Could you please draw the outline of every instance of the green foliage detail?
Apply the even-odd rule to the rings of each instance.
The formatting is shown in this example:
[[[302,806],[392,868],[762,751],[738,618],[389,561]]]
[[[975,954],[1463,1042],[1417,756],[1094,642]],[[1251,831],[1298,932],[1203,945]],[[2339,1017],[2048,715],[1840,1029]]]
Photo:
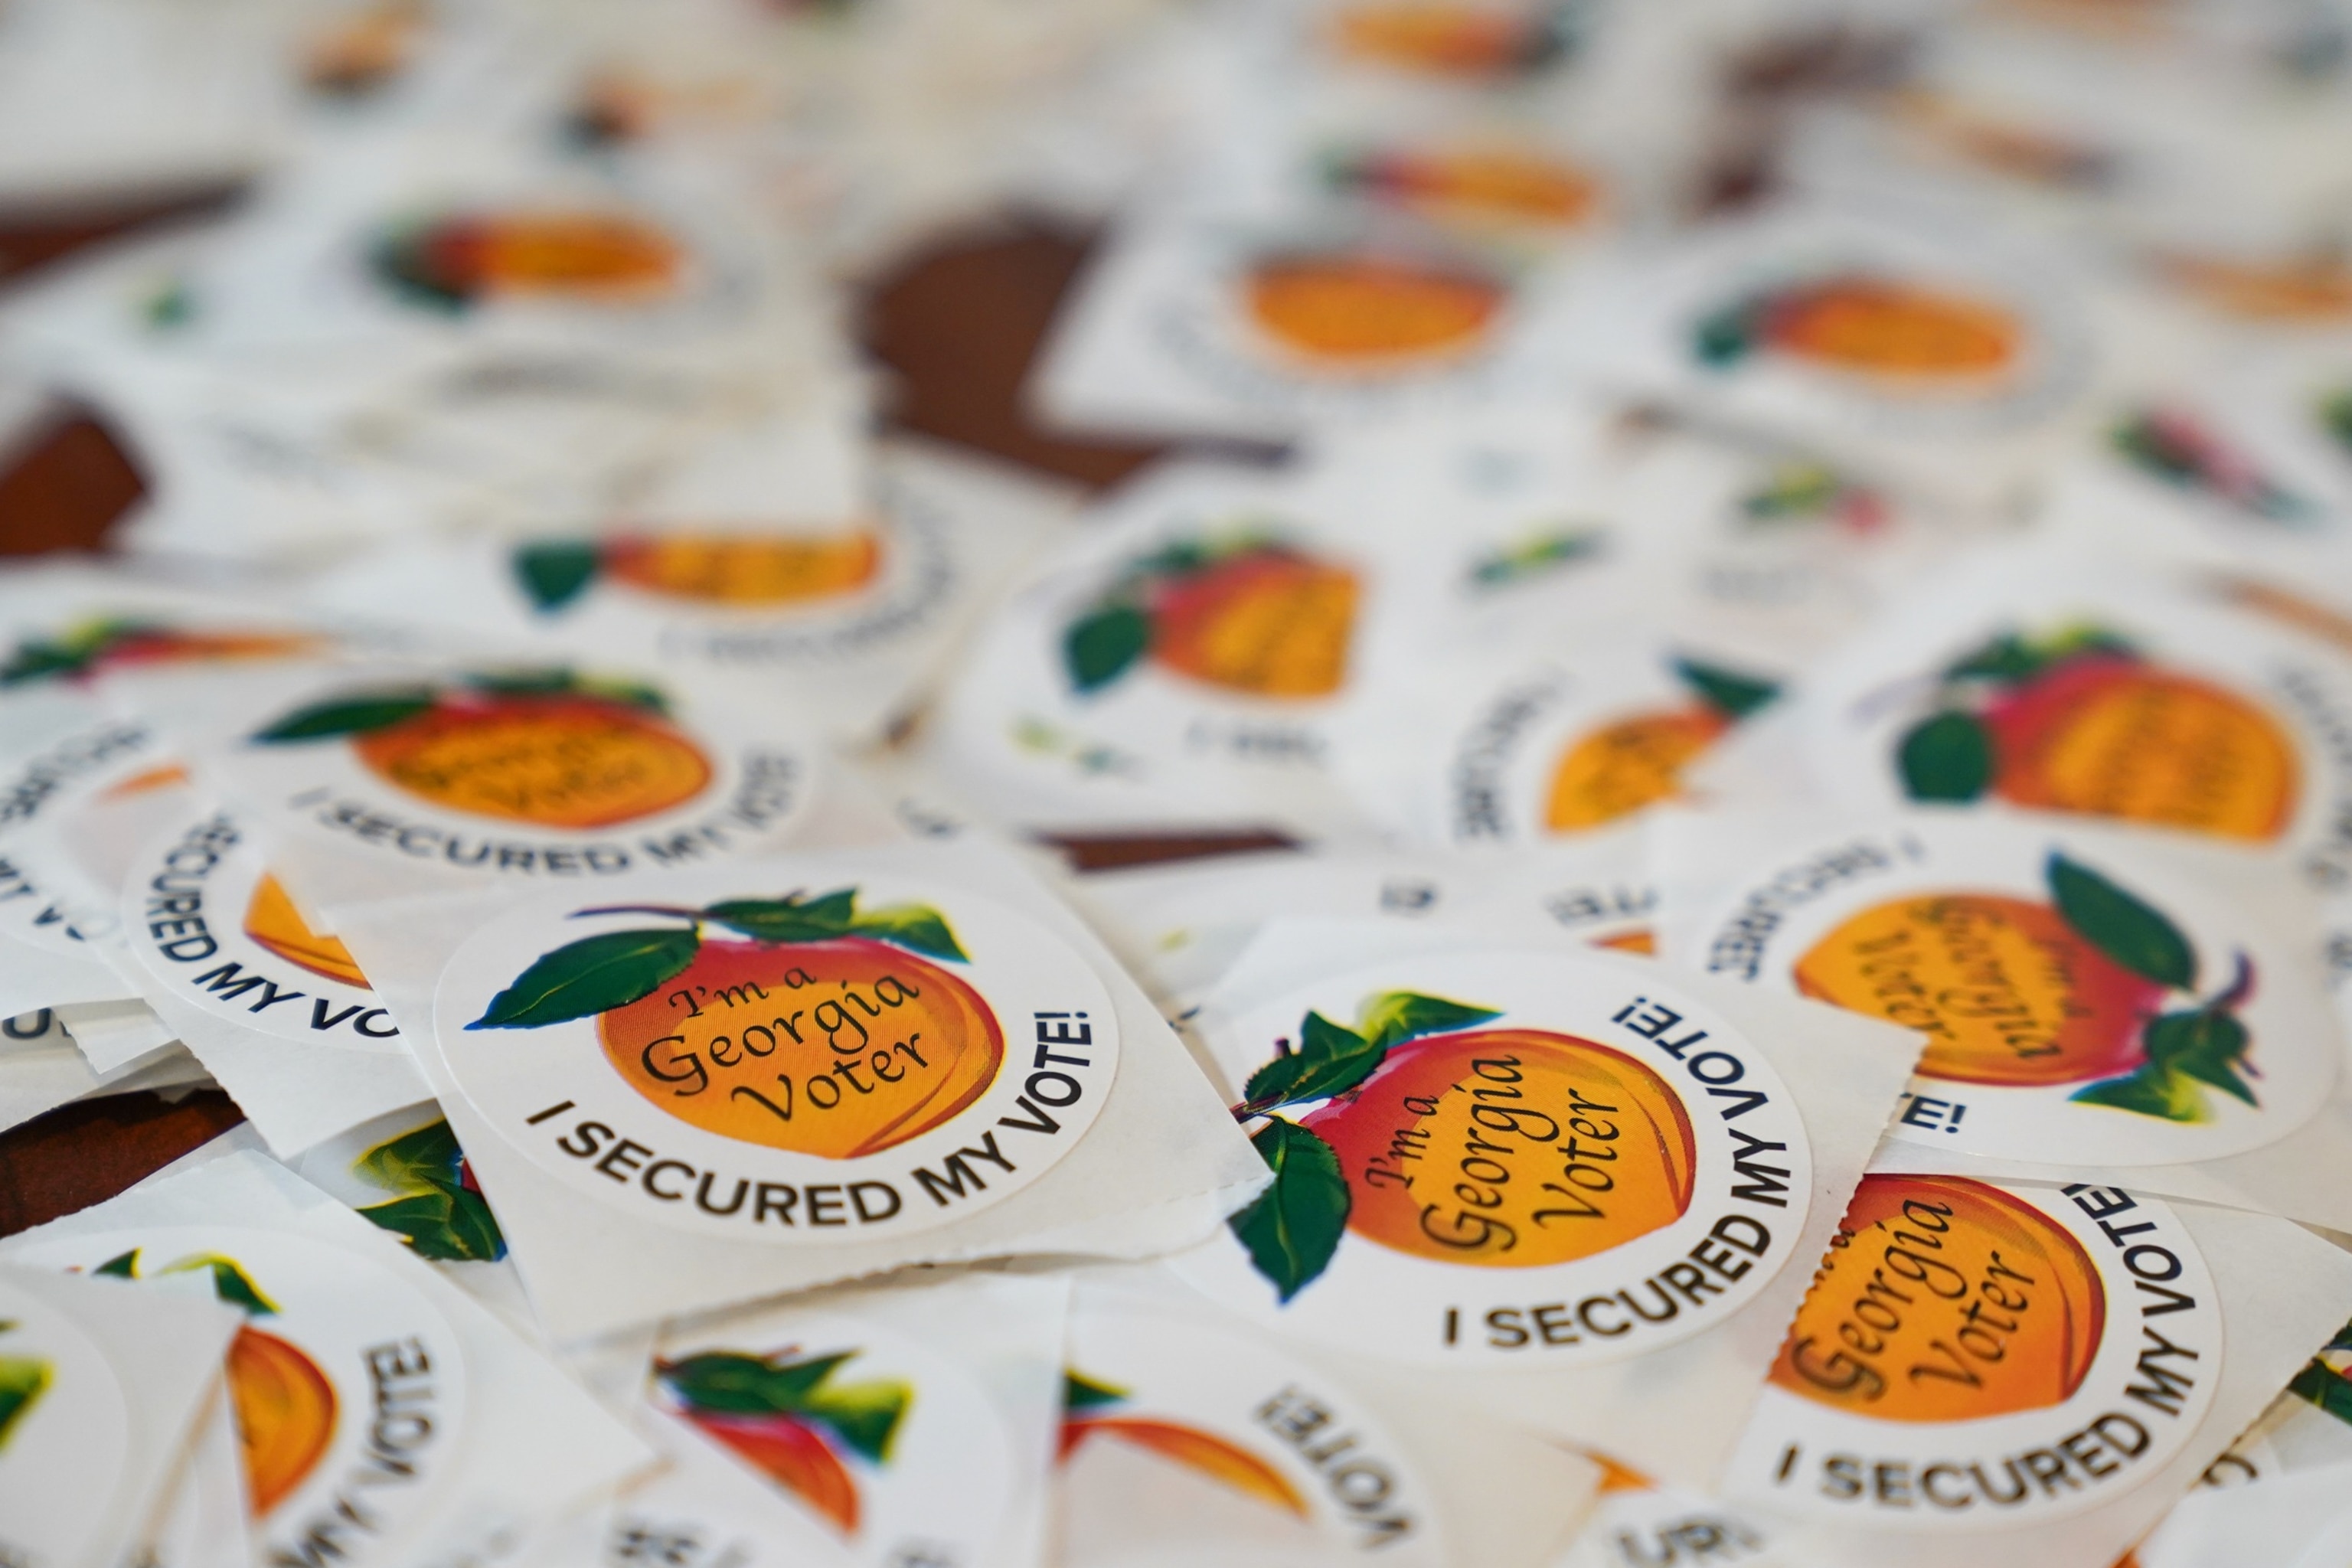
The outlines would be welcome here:
[[[1994,637],[1948,665],[1941,675],[1948,681],[1981,680],[2013,686],[2032,679],[2064,660],[2093,656],[2124,658],[2137,658],[2137,650],[2128,640],[2097,626],[2081,625],[2032,639],[2011,632]]]
[[[2241,954],[2231,982],[2221,993],[2193,1008],[2167,1012],[2145,1023],[2140,1039],[2145,1059],[2132,1073],[2090,1084],[2071,1096],[2072,1100],[2189,1124],[2212,1119],[2204,1090],[2219,1090],[2252,1106],[2259,1103],[2243,1065],[2252,1037],[2233,1010],[2252,990],[2252,968]],[[2068,926],[2116,965],[2172,991],[2194,991],[2200,965],[2192,944],[2167,916],[2096,872],[2053,851],[2044,868],[2055,907]]]
[[[1708,369],[1724,370],[1737,364],[1753,351],[1760,332],[1761,319],[1767,301],[1761,298],[1745,299],[1703,317],[1693,329],[1692,350],[1699,363]]]
[[[1085,1411],[1103,1408],[1121,1403],[1129,1397],[1129,1392],[1076,1372],[1066,1370],[1064,1392],[1064,1407],[1066,1412]]]
[[[530,1028],[600,1014],[641,999],[682,973],[692,963],[700,944],[697,928],[683,928],[617,931],[584,938],[543,955],[491,1001],[482,1016],[467,1028]]]
[[[1775,700],[1780,694],[1780,685],[1688,658],[1677,658],[1674,664],[1676,674],[1702,701],[1733,721],[1744,719]]]
[[[253,737],[254,742],[266,744],[293,743],[365,733],[385,729],[432,710],[437,698],[432,688],[418,687],[336,698],[300,708],[271,723]]]
[[[823,1426],[847,1448],[877,1465],[887,1464],[891,1444],[914,1398],[913,1387],[901,1380],[881,1379],[838,1385],[830,1382],[834,1373],[861,1352],[850,1350],[814,1357],[800,1357],[789,1348],[764,1357],[739,1352],[709,1352],[656,1363],[656,1375],[690,1415],[720,1415],[740,1417],[779,1417]]]
[[[970,961],[943,916],[927,905],[904,905],[858,912],[855,889],[843,889],[809,900],[795,892],[777,899],[721,900],[700,910],[656,906],[625,906],[579,910],[581,916],[623,913],[666,915],[688,922],[683,926],[614,931],[583,939],[544,954],[498,995],[468,1029],[538,1027],[606,1012],[645,997],[690,966],[699,950],[704,923],[717,924],[759,942],[781,944],[862,937],[951,963]]]
[[[1600,554],[1605,542],[1605,531],[1598,527],[1540,534],[1483,555],[1473,563],[1470,575],[1474,585],[1483,588],[1496,588],[1517,583]]]
[[[1251,1140],[1275,1176],[1273,1184],[1227,1223],[1247,1251],[1256,1270],[1275,1286],[1285,1304],[1326,1269],[1343,1236],[1352,1200],[1335,1152],[1317,1133],[1278,1118],[1268,1121]]]
[[[2341,447],[2352,451],[2352,388],[2333,392],[2321,401],[2318,411],[2321,427]]]
[[[2352,1426],[2352,1379],[2330,1361],[2331,1356],[2345,1368],[2352,1368],[2352,1323],[2336,1332],[2326,1346],[2302,1369],[2289,1384],[2288,1392],[2313,1404],[2338,1420]]]
[[[1298,1048],[1282,1053],[1255,1071],[1244,1086],[1244,1100],[1237,1113],[1244,1115],[1263,1113],[1278,1106],[1334,1096],[1360,1084],[1376,1069],[1385,1050],[1362,1036],[1310,1011],[1303,1021]]]
[[[0,665],[0,689],[56,678],[71,678],[87,673],[116,648],[133,639],[166,635],[169,629],[154,623],[100,617],[83,623],[54,638],[26,640],[19,645],[5,665]]]
[[[1980,797],[1991,783],[1995,764],[1991,734],[1975,715],[1948,709],[1918,723],[1905,735],[1898,747],[1897,763],[1906,794],[1916,801],[1966,803]]]
[[[2150,1071],[2145,1067],[2131,1073],[2092,1083],[2068,1096],[2072,1101],[2121,1110],[2184,1124],[2194,1124],[2210,1120],[2210,1112],[2195,1085],[2175,1073]]]
[[[4,1452],[14,1431],[52,1384],[55,1368],[46,1359],[20,1356],[0,1356],[0,1450]]]
[[[702,917],[756,940],[775,942],[811,942],[856,935],[890,943],[928,956],[955,962],[970,961],[943,916],[930,906],[911,904],[857,911],[855,889],[844,889],[808,900],[793,894],[780,900],[738,900],[714,903],[699,912]]]
[[[192,1254],[150,1274],[142,1274],[139,1264],[140,1249],[135,1248],[105,1262],[90,1271],[96,1275],[134,1280],[193,1272],[208,1272],[215,1298],[242,1308],[250,1317],[275,1316],[279,1309],[263,1294],[237,1262],[216,1254]]]
[[[2175,990],[2193,991],[2197,985],[2198,960],[2189,941],[2165,915],[2094,870],[2054,851],[2047,858],[2045,875],[2058,911],[2069,926],[2116,963],[2128,971]]]
[[[1763,485],[1741,499],[1740,509],[1748,517],[1762,522],[1809,518],[1825,512],[1848,489],[1834,468],[1816,461],[1791,461],[1777,468]]]
[[[401,1195],[389,1202],[360,1209],[360,1214],[383,1228],[403,1237],[418,1256],[436,1261],[495,1261],[504,1257],[508,1247],[485,1197],[467,1183],[462,1151],[446,1120],[437,1120],[369,1150],[354,1165],[354,1172],[373,1184]]]
[[[1379,1050],[1412,1038],[1456,1031],[1498,1017],[1499,1011],[1411,992],[1389,992],[1377,994],[1368,1001],[1359,1016],[1359,1026]]]
[[[1333,1097],[1359,1085],[1376,1069],[1390,1047],[1409,1039],[1465,1028],[1499,1016],[1493,1010],[1413,993],[1380,993],[1366,1001],[1356,1029],[1349,1029],[1310,1011],[1302,1022],[1299,1045],[1261,1067],[1244,1085],[1244,1099],[1236,1114],[1255,1116],[1282,1106]]]
[[[1066,668],[1075,689],[1081,694],[1089,693],[1114,682],[1143,657],[1150,644],[1153,627],[1149,613],[1137,605],[1116,602],[1098,608],[1072,624],[1065,636],[1063,652]]]
[[[513,552],[512,567],[518,581],[536,609],[550,613],[566,606],[582,595],[594,580],[600,566],[599,553],[593,544],[583,541],[551,541],[523,545]]]

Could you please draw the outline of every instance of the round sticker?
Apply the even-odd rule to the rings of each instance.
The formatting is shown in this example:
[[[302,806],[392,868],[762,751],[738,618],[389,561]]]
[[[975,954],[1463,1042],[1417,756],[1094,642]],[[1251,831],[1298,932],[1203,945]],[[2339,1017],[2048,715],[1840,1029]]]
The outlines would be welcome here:
[[[667,1341],[653,1365],[653,1402],[769,1479],[866,1562],[979,1563],[992,1560],[1018,1483],[1011,1457],[1023,1447],[986,1388],[953,1359],[872,1317],[795,1312],[781,1319]]]
[[[1259,1336],[1234,1331],[1200,1312],[1116,1289],[1083,1290],[1075,1314],[1060,1448],[1073,1536],[1068,1560],[1094,1568],[1155,1561],[1189,1547],[1192,1560],[1236,1561],[1232,1552],[1287,1548],[1328,1563],[1334,1551],[1374,1554],[1392,1564],[1434,1564],[1447,1561],[1442,1527],[1424,1485],[1390,1433],[1325,1377]]]
[[[2014,1529],[2113,1501],[2160,1469],[2194,1437],[2222,1373],[2221,1315],[2203,1258],[2179,1217],[2160,1203],[2111,1188],[2021,1188],[1948,1175],[1867,1175],[1781,1350],[1730,1471],[1732,1489],[1807,1518],[1885,1529]]]
[[[0,1279],[0,1557],[11,1563],[74,1563],[116,1519],[130,1455],[130,1409],[121,1380],[101,1349],[47,1300]]]
[[[2328,996],[2296,952],[2226,900],[2089,833],[2070,838],[2002,824],[1924,819],[1890,831],[1853,833],[1775,861],[1731,895],[1705,927],[1703,963],[1709,973],[1772,984],[1920,1032],[1928,1041],[1888,1135],[1904,1142],[1990,1157],[2099,1165],[2173,1164],[2237,1154],[2277,1142],[2309,1121],[2331,1097],[2341,1066]]]
[[[459,1087],[526,1159],[570,1186],[652,1222],[781,1246],[932,1228],[1003,1201],[1043,1175],[1086,1134],[1115,1081],[1119,1031],[1108,990],[1085,959],[1032,919],[983,896],[887,871],[793,886],[792,861],[769,861],[752,886],[739,873],[708,872],[633,886],[626,906],[541,899],[477,932],[441,976],[436,1015],[439,1051]]]
[[[809,795],[810,759],[794,745],[758,732],[748,715],[684,707],[653,687],[551,671],[503,671],[436,679],[338,680],[267,717],[234,755],[253,795],[278,803],[271,815],[347,847],[423,868],[541,880],[608,879],[740,852],[772,838],[803,813]]]
[[[1439,700],[1454,728],[1453,751],[1443,758],[1444,821],[1426,825],[1456,843],[1505,843],[1586,834],[1680,795],[1682,774],[1747,714],[1770,701],[1777,689],[1770,682],[1696,658],[1621,652],[1577,661],[1575,667],[1538,666],[1490,688],[1465,714],[1458,687]]]
[[[248,1319],[229,1350],[226,1376],[239,1429],[257,1553],[296,1560],[322,1539],[339,1542],[355,1566],[390,1559],[427,1518],[457,1472],[467,1394],[467,1370],[459,1341],[446,1319],[415,1286],[370,1258],[310,1237],[258,1227],[210,1224],[128,1228],[36,1243],[20,1255],[28,1262],[152,1282],[152,1287],[212,1296],[245,1310]],[[354,1531],[350,1519],[363,1507],[366,1528]]]
[[[866,658],[929,631],[963,584],[948,519],[938,506],[906,485],[891,487],[883,510],[827,533],[677,530],[592,540],[543,540],[514,548],[509,570],[538,625],[614,658],[635,657],[748,673],[828,666]]]
[[[1155,497],[1149,527],[1121,530],[1123,547],[1100,549],[1026,590],[975,648],[950,719],[993,773],[1029,776],[1007,792],[1007,810],[1034,812],[1038,787],[1087,793],[1160,790],[1160,815],[1265,810],[1260,793],[1316,786],[1329,761],[1329,720],[1359,672],[1377,582],[1360,556],[1331,546],[1325,527],[1255,489],[1191,484],[1179,494]]]
[[[1707,382],[1737,382],[1748,398],[1780,397],[1872,428],[1896,434],[1993,434],[2040,421],[2079,393],[2090,367],[2090,347],[2082,330],[2053,305],[2036,280],[1983,267],[1965,275],[1865,246],[1790,248],[1777,260],[1744,255],[1696,291],[1678,330],[1688,365]]]
[[[313,927],[228,813],[208,811],[162,834],[138,856],[125,889],[121,922],[128,944],[148,973],[181,1003],[247,1029],[306,1044],[379,1051],[400,1048],[398,1030],[341,942]]]
[[[1313,1339],[1426,1364],[1575,1365],[1640,1354],[1721,1324],[1766,1285],[1794,1254],[1811,1194],[1811,1154],[1800,1110],[1768,1058],[1721,1016],[1644,974],[1547,952],[1424,958],[1318,982],[1234,1021],[1231,1038],[1263,1043],[1264,1058],[1242,1090],[1256,1144],[1277,1173],[1276,1187],[1176,1265],[1211,1295]]]
[[[2131,584],[2092,584],[2058,570],[2006,574],[2000,588],[1961,594],[1848,649],[1809,692],[1806,742],[1814,775],[1842,797],[2065,813],[2182,831],[2239,846],[2290,852],[2308,879],[2325,890],[2352,885],[2352,831],[2343,804],[2352,797],[2352,757],[2339,742],[2352,729],[2352,688],[2339,657],[2280,625]]]
[[[35,753],[0,778],[0,832],[15,830],[59,807],[75,803],[151,765],[158,748],[154,731],[142,722],[113,719],[76,724],[89,718],[79,698],[38,712],[36,721],[23,728],[40,731],[29,743]],[[27,738],[12,722],[4,737],[23,745]]]

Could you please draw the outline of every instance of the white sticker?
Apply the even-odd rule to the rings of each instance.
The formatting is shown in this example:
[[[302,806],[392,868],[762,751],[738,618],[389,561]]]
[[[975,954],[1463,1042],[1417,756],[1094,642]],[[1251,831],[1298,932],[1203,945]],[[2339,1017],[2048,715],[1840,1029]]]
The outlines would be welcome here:
[[[1801,848],[1755,871],[1707,917],[1690,959],[1712,974],[1767,983],[1922,1032],[1928,1045],[1887,1135],[1901,1142],[1988,1157],[2095,1166],[2179,1164],[2242,1153],[2284,1139],[2327,1104],[2342,1067],[2338,1026],[2308,965],[2246,912],[2116,837],[1921,816],[1899,827],[1857,832]]]
[[[226,1022],[296,1043],[380,1051],[400,1033],[341,941],[311,925],[229,813],[211,812],[173,826],[139,855],[125,889],[121,919],[128,945],[144,969],[174,998]]]
[[[541,900],[477,932],[442,974],[435,1016],[439,1050],[451,1076],[493,1126],[531,1163],[570,1186],[643,1219],[735,1239],[793,1245],[933,1228],[1003,1201],[1040,1177],[1085,1136],[1118,1072],[1118,1030],[1108,990],[1087,961],[1033,920],[991,899],[880,869],[813,888],[750,887],[721,871],[632,884],[628,905]]]
[[[126,1391],[104,1352],[61,1310],[30,1293],[0,1279],[0,1561],[30,1565],[73,1563],[115,1526],[108,1505],[118,1504],[131,1460],[131,1415]],[[59,1509],[56,1503],[65,1498],[83,1498],[89,1506]]]
[[[2201,1254],[2178,1217],[2162,1204],[2110,1188],[2023,1188],[1953,1176],[1886,1174],[1865,1177],[1780,1356],[1730,1470],[1729,1490],[1806,1518],[1885,1530],[2003,1529],[2057,1518],[2105,1504],[2160,1469],[2192,1439],[2222,1377],[2222,1314]]]
[[[1314,1338],[1422,1364],[1564,1367],[1634,1356],[1716,1327],[1769,1282],[1793,1257],[1811,1195],[1811,1156],[1801,1112],[1769,1061],[1720,1015],[1648,975],[1553,953],[1436,956],[1323,979],[1235,1019],[1226,1038],[1262,1042],[1264,1057],[1241,1090],[1277,1184],[1223,1234],[1175,1260],[1197,1286],[1258,1319]]]
[[[1088,1537],[1071,1558],[1092,1568],[1188,1548],[1233,1562],[1228,1552],[1289,1549],[1303,1562],[1365,1559],[1404,1565],[1444,1563],[1444,1533],[1428,1489],[1391,1435],[1333,1380],[1264,1339],[1220,1325],[1206,1313],[1122,1291],[1082,1291],[1074,1326],[1062,1441],[1066,1514]]]
[[[457,1332],[422,1292],[382,1265],[332,1244],[279,1230],[224,1224],[125,1228],[34,1242],[15,1255],[25,1262],[152,1281],[152,1287],[215,1297],[247,1311],[248,1321],[228,1351],[227,1384],[237,1412],[258,1555],[295,1560],[329,1555],[360,1565],[388,1561],[456,1478],[467,1402],[467,1373]]]
[[[607,880],[662,867],[701,863],[772,838],[800,816],[809,800],[809,758],[794,744],[761,731],[751,711],[727,711],[711,703],[676,708],[667,694],[638,684],[576,677],[565,671],[505,671],[439,680],[340,679],[268,717],[233,753],[232,763],[268,823],[414,868],[503,879]]]

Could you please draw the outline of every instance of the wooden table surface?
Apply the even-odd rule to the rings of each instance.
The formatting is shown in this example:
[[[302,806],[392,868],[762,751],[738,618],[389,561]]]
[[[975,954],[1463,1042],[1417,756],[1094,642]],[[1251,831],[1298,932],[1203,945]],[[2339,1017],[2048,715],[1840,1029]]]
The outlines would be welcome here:
[[[1157,448],[1064,440],[1024,417],[1019,394],[1031,360],[1062,296],[1086,257],[1088,236],[1034,222],[1010,219],[988,228],[950,236],[877,277],[860,292],[859,329],[869,353],[893,375],[884,418],[888,426],[948,440],[1096,488],[1114,484],[1159,454]],[[224,1093],[205,1089],[173,1102],[145,1092],[76,1102],[0,1135],[0,1236],[13,1233],[106,1199],[241,1121],[241,1114]],[[105,548],[108,530],[143,493],[137,453],[124,450],[98,410],[75,410],[36,437],[0,481],[0,555]],[[49,223],[0,223],[0,288],[94,242],[226,204],[233,193],[216,193],[138,211]],[[1184,838],[1059,840],[1082,866],[1126,864],[1282,843],[1273,835]]]

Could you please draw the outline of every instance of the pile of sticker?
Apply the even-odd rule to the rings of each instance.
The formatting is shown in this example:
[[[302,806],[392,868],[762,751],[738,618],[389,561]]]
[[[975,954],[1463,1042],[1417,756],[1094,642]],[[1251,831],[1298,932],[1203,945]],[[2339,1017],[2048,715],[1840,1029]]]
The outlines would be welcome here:
[[[0,1126],[90,1095],[225,1089],[247,1123],[116,1196],[0,1242],[0,1568],[1657,1568],[2342,1566],[2352,1558],[2352,1052],[2334,983],[2352,963],[2352,8],[2336,0],[1685,0],[859,1],[810,11],[723,1],[19,1],[0,16],[0,193],[154,190],[251,176],[247,200],[47,271],[0,299],[0,380],[102,410],[151,481],[116,555],[0,573]],[[1286,446],[1286,453],[1163,461],[1103,500],[870,427],[877,389],[847,344],[847,284],[945,220],[1019,200],[1107,223],[1028,390],[1071,430]],[[1265,847],[1145,865],[1172,837]]]

